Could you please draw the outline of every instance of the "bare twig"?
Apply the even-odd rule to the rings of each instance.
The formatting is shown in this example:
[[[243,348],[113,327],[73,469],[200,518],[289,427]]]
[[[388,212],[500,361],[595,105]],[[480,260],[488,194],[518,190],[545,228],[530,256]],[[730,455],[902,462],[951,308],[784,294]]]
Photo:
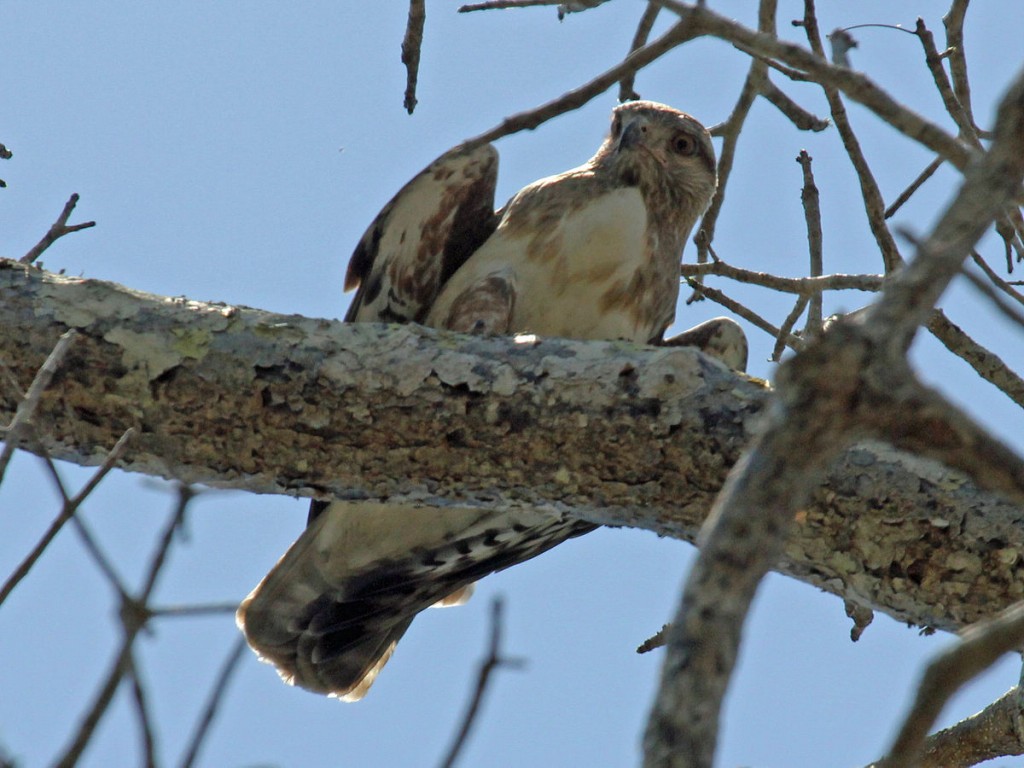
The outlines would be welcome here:
[[[960,137],[969,142],[977,148],[981,149],[981,143],[975,130],[971,116],[956,97],[942,62],[945,55],[938,52],[934,42],[934,37],[921,18],[917,18],[915,35],[920,39],[925,53],[925,60],[947,112],[958,127]]]
[[[1018,232],[1019,228],[1013,220],[1013,218],[1019,218],[1019,211],[1016,211],[1016,217],[1013,212],[1009,210],[1007,218],[997,220],[995,224],[996,231],[1004,242],[1004,252],[1007,272],[1012,274],[1014,266],[1014,253],[1016,252],[1018,262],[1024,258],[1024,251],[1021,246],[1021,240]]]
[[[19,405],[11,422],[5,429],[5,440],[3,450],[0,454],[0,481],[2,481],[7,466],[17,446],[29,424],[45,390],[54,376],[76,335],[75,329],[70,329],[62,335],[37,373]]]
[[[647,42],[661,8],[656,3],[648,3],[639,22],[630,47],[630,53],[642,48]],[[623,102],[641,98],[634,88],[635,80],[635,71],[627,74],[620,82],[619,101]]]
[[[491,604],[491,616],[490,637],[487,655],[480,665],[477,682],[458,731],[449,749],[441,763],[442,768],[450,768],[454,766],[459,755],[476,720],[484,694],[487,689],[493,671],[500,667],[516,669],[522,668],[525,663],[523,659],[505,657],[501,649],[503,601],[496,597]]]
[[[539,6],[549,6],[562,4],[563,0],[489,0],[486,2],[482,2],[463,5],[458,8],[458,13],[464,13],[476,11],[521,8]]]
[[[1004,219],[997,221],[996,226],[997,231],[1006,243],[1008,251],[1011,249],[1016,253],[1016,261],[1024,261],[1024,218],[1017,204],[1007,206]],[[1013,267],[1009,251],[1007,255],[1007,271],[1012,273]],[[1018,200],[1024,200],[1024,192],[1018,196]]]
[[[864,75],[847,68],[831,65],[822,55],[814,54],[797,45],[780,40],[776,36],[754,31],[724,16],[715,13],[703,4],[690,4],[673,0],[651,0],[671,10],[690,23],[696,34],[713,36],[727,41],[749,54],[766,60],[767,64],[789,76],[797,75],[800,79],[838,88],[851,98],[869,109],[899,132],[920,143],[951,162],[958,169],[965,169],[974,153],[971,148],[938,126],[905,107]]]
[[[77,204],[79,197],[78,193],[73,193],[65,205],[60,215],[40,241],[19,260],[21,264],[33,264],[44,251],[58,239],[70,233],[95,226],[95,221],[90,221],[68,226],[67,221]]]
[[[122,605],[121,616],[123,635],[120,648],[100,688],[88,709],[69,745],[55,763],[56,768],[70,768],[77,763],[110,705],[125,675],[130,672],[132,648],[138,633],[144,628],[147,617],[146,607],[175,535],[181,524],[188,504],[194,493],[186,486],[179,486],[179,494],[173,515],[164,530],[152,556],[143,588],[136,597],[131,599],[131,605]]]
[[[647,639],[636,648],[636,653],[643,654],[665,645],[667,632],[671,625],[666,623],[657,633]]]
[[[830,85],[822,85],[829,104],[833,121],[838,129],[844,148],[857,174],[861,189],[862,197],[870,228],[880,251],[886,274],[901,266],[903,260],[895,241],[885,222],[883,198],[848,118],[844,102],[836,88]],[[824,58],[825,54],[817,22],[814,0],[805,0],[805,12],[802,25],[812,50],[817,56]]]
[[[927,181],[944,162],[942,158],[935,158],[929,164],[918,176],[896,199],[884,212],[884,219],[891,218],[909,199],[925,181]]]
[[[124,637],[114,661],[106,676],[102,685],[83,719],[70,744],[54,765],[58,768],[70,768],[76,764],[83,753],[102,717],[106,712],[124,676],[129,673],[131,649],[138,630],[134,630],[131,634]]]
[[[731,312],[745,319],[749,322],[775,338],[779,337],[781,331],[764,318],[738,302],[730,298],[720,291],[706,286],[688,278],[687,282],[694,291],[694,295],[689,301],[702,298],[706,298],[726,308]],[[786,339],[786,344],[798,350],[802,344],[801,340],[790,334]]]
[[[898,283],[890,283],[880,299],[871,309],[893,334],[901,332],[909,336],[928,319],[936,302],[951,280],[961,271],[964,259],[1008,202],[1013,200],[1019,190],[1021,173],[1024,168],[1024,71],[1019,71],[1000,102],[997,115],[996,138],[991,148],[965,174],[964,182],[955,200],[946,210],[930,236],[918,248],[920,257],[901,271]]]
[[[982,270],[995,286],[1019,303],[1024,304],[1024,296],[1014,288],[1012,284],[1002,279],[987,263],[976,250],[972,254],[972,259],[978,267]]]
[[[417,103],[416,92],[421,47],[423,38],[425,19],[425,0],[410,0],[406,32],[401,47],[401,61],[405,65],[407,73],[407,82],[404,97],[404,106],[408,113],[412,114]]]
[[[560,2],[557,9],[559,21],[563,21],[566,15],[574,13],[580,13],[596,7],[610,1],[608,0],[570,0],[567,2]]]
[[[797,158],[803,172],[803,186],[801,192],[801,199],[805,213],[810,263],[809,273],[811,277],[819,277],[823,274],[822,232],[819,193],[814,180],[811,157],[807,152],[802,150]],[[822,326],[822,293],[815,293],[810,298],[804,337],[821,331]],[[782,338],[780,338],[776,348],[778,353],[781,353]],[[800,313],[794,308],[793,323]]]
[[[95,565],[99,568],[122,601],[128,599],[129,592],[123,581],[117,573],[111,560],[104,552],[86,524],[81,518],[76,516],[72,521],[80,540],[92,559]]]
[[[72,524],[87,551],[113,588],[122,602],[127,601],[129,592],[124,582],[117,573],[110,559],[105,554],[86,524],[80,516],[75,515],[71,519]],[[60,495],[65,503],[69,503],[71,499],[61,478],[58,470],[53,460],[46,451],[42,451],[42,457],[44,465],[49,472]],[[77,495],[84,498],[85,493],[81,492]]]
[[[20,399],[24,394],[17,378],[7,364],[2,360],[0,360],[0,374],[3,378],[3,385],[14,399]]]
[[[772,82],[770,78],[766,77],[761,87],[761,95],[790,120],[798,130],[820,132],[828,128],[831,123],[826,119],[820,118],[804,109]]]
[[[990,281],[968,269],[964,269],[962,273],[967,280],[981,293],[988,299],[1003,316],[1024,329],[1024,314],[1019,309],[1008,302],[996,289]]]
[[[707,275],[725,277],[740,282],[757,285],[778,291],[808,296],[828,290],[847,290],[876,291],[880,289],[884,281],[884,276],[867,274],[859,275],[835,274],[816,277],[794,278],[786,277],[734,267],[720,260],[702,264],[681,264],[681,275],[686,278],[694,278]]]
[[[952,77],[952,87],[958,102],[969,117],[976,133],[986,138],[990,137],[987,132],[980,130],[974,120],[964,43],[963,26],[969,0],[953,0],[947,13],[943,18],[945,30],[949,64]]]
[[[134,652],[129,655],[129,675],[132,685],[133,698],[142,738],[143,754],[143,764],[148,768],[157,768],[155,737],[151,715],[148,704],[148,696],[139,674],[137,661]]]
[[[718,132],[723,139],[718,165],[718,186],[711,203],[700,224],[700,236],[697,240],[698,249],[697,256],[698,263],[705,263],[708,258],[708,249],[714,238],[716,224],[725,200],[726,190],[734,161],[740,133],[756,98],[762,91],[767,79],[767,66],[765,62],[755,58],[751,63],[745,81],[731,113]],[[758,13],[758,25],[761,32],[774,36],[776,31],[775,17],[777,9],[777,0],[761,0]]]
[[[927,329],[950,351],[964,360],[984,379],[995,386],[1021,407],[1024,407],[1024,380],[997,355],[975,341],[957,325],[950,321],[942,310],[935,310],[926,325]]]
[[[654,41],[628,55],[623,62],[607,70],[587,83],[539,107],[505,118],[499,125],[465,142],[466,147],[478,146],[524,130],[532,130],[552,118],[578,108],[619,82],[630,73],[638,71],[674,48],[694,38],[697,34],[686,20],[682,20]]]
[[[247,646],[244,636],[239,635],[222,665],[214,683],[181,763],[181,768],[191,768],[194,764],[207,734],[226,693],[228,685],[236,670]]]
[[[929,664],[919,685],[915,700],[886,758],[878,764],[880,768],[910,768],[919,764],[926,734],[951,696],[963,685],[989,667],[1005,654],[1024,645],[1024,603],[1019,603],[1002,612],[995,617],[972,626],[961,632],[962,642],[940,654]]]
[[[75,513],[87,496],[114,466],[121,456],[135,431],[130,428],[121,437],[107,456],[103,463],[84,488],[73,499],[65,496],[62,510],[32,550],[20,564],[0,589],[0,606],[4,602],[21,580],[25,577],[60,530]]]
[[[784,320],[779,330],[770,360],[777,363],[781,359],[786,347],[789,346],[788,340],[793,338],[792,329],[796,322],[802,314],[808,303],[809,299],[805,296],[799,296],[796,301],[793,308]],[[819,320],[818,327],[820,330],[821,324]],[[810,326],[810,320],[807,325]]]

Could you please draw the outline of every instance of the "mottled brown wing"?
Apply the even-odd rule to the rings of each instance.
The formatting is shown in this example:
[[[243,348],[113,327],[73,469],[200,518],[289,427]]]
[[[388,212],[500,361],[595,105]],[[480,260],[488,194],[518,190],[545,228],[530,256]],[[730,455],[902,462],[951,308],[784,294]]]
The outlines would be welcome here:
[[[403,187],[381,211],[362,237],[349,262],[345,283],[345,291],[358,287],[345,319],[362,322],[395,322],[422,321],[443,284],[461,266],[495,229],[498,220],[493,208],[498,160],[498,153],[490,144],[468,149],[460,145],[438,158]]]

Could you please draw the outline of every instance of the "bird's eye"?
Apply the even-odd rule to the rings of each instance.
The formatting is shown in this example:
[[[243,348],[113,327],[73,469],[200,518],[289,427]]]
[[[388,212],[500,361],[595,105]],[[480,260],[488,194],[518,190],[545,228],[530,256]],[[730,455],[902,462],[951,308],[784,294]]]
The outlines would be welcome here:
[[[611,130],[611,134],[613,138],[617,138],[621,132],[622,128],[622,120],[620,115],[615,115],[612,122]]]
[[[691,136],[684,134],[677,134],[672,140],[672,149],[679,154],[686,155],[691,155],[695,153],[696,149],[696,142]]]

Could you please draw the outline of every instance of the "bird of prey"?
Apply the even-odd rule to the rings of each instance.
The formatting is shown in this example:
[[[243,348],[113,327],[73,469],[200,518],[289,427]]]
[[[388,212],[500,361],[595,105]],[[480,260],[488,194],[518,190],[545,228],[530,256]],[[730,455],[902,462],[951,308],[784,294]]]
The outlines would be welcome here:
[[[679,262],[686,239],[716,191],[716,161],[709,133],[696,119],[671,107],[648,101],[632,101],[614,108],[610,132],[590,161],[522,188],[498,213],[493,210],[498,154],[491,145],[462,145],[442,155],[408,183],[382,210],[356,247],[348,267],[345,289],[357,288],[346,321],[413,322],[461,332],[495,334],[531,333],[543,336],[658,343],[673,320],[679,287]],[[313,502],[307,529],[238,609],[237,619],[251,646],[263,660],[274,664],[286,682],[346,700],[362,698],[417,613],[430,606],[463,603],[477,579],[532,557],[569,538],[593,530],[592,524],[539,512],[395,507],[387,503]],[[727,325],[713,321],[686,337],[738,368],[745,363],[745,346]]]

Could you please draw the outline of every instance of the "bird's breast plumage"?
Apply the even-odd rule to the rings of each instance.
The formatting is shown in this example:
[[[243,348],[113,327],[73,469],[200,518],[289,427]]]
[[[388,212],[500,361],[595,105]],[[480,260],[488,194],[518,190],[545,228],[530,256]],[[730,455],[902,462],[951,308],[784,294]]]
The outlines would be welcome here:
[[[672,314],[676,295],[653,295],[644,291],[657,282],[655,272],[665,268],[657,253],[658,239],[649,227],[647,209],[639,188],[626,186],[610,187],[594,176],[574,172],[542,180],[524,189],[510,203],[496,231],[447,283],[427,318],[427,325],[452,327],[451,310],[460,295],[495,274],[510,282],[516,294],[508,332],[586,339],[625,339],[645,343],[661,331]],[[670,273],[668,285],[676,285]],[[670,257],[677,263],[678,253]]]

